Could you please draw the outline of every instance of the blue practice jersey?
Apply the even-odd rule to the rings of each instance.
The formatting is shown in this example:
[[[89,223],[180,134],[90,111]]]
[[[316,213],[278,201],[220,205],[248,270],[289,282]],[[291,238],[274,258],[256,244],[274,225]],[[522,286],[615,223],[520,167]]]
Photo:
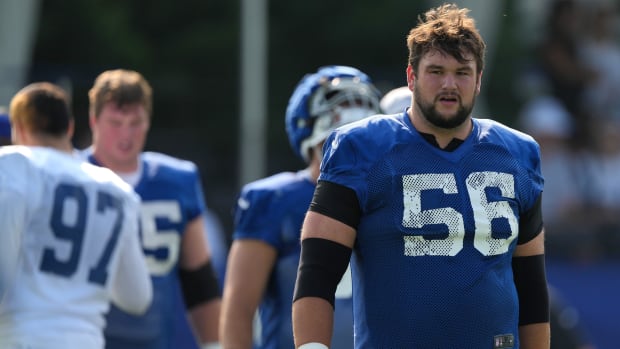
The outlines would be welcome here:
[[[235,212],[235,224],[234,239],[260,239],[277,250],[277,259],[261,303],[259,307],[260,331],[255,337],[255,348],[270,349],[283,349],[294,348],[291,313],[293,294],[301,248],[300,243],[301,226],[315,189],[315,183],[311,181],[307,171],[294,172],[285,172],[248,184],[243,189],[238,200]],[[352,348],[353,342],[352,313],[350,274],[348,279],[344,277],[337,294],[332,348]]]
[[[192,334],[187,317],[176,316],[177,308],[184,305],[179,299],[181,291],[178,273],[178,263],[182,239],[187,223],[205,213],[205,202],[198,169],[193,162],[177,159],[160,153],[144,152],[140,156],[141,177],[134,189],[142,198],[141,215],[141,235],[143,248],[153,283],[153,303],[145,315],[137,317],[126,313],[114,307],[109,312],[105,331],[107,348],[116,349],[172,349],[177,332]],[[93,156],[88,155],[89,162],[97,164]]]
[[[505,348],[498,343],[512,335],[514,348],[518,348],[518,299],[513,280],[511,261],[518,237],[520,216],[534,206],[543,189],[538,145],[531,137],[491,120],[473,119],[473,131],[458,148],[448,153],[432,145],[416,131],[406,113],[376,116],[342,127],[329,137],[325,144],[320,180],[329,181],[354,189],[363,214],[359,225],[351,265],[352,269],[356,348]]]

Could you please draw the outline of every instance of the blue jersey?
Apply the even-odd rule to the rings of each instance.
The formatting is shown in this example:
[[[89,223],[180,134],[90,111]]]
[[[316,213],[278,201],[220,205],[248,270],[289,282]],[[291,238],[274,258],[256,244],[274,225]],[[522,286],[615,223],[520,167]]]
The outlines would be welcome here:
[[[190,326],[186,317],[175,316],[178,307],[183,305],[178,274],[178,263],[182,239],[187,223],[205,213],[204,197],[198,170],[194,163],[154,152],[143,152],[140,157],[141,177],[134,189],[142,198],[141,213],[141,236],[143,249],[152,280],[154,293],[152,305],[143,316],[134,316],[112,307],[107,317],[107,325],[105,331],[107,348],[120,349],[126,348],[161,349],[173,348],[176,332],[191,334]],[[88,155],[89,162],[97,164],[93,156]]]
[[[491,120],[473,119],[473,131],[458,148],[450,152],[442,150],[426,141],[415,129],[406,113],[395,115],[380,115],[344,126],[331,135],[326,142],[319,180],[329,181],[354,189],[362,211],[351,263],[352,270],[356,348],[504,348],[497,343],[512,335],[515,349],[519,347],[518,334],[518,300],[512,274],[511,259],[517,243],[520,216],[534,206],[543,189],[538,145],[531,137]]]
[[[308,171],[293,172],[285,172],[248,184],[243,189],[238,200],[235,212],[235,224],[234,239],[259,239],[277,249],[277,259],[259,308],[260,332],[255,340],[255,348],[270,349],[283,349],[294,348],[291,313],[293,294],[301,248],[300,243],[301,226],[315,189],[315,183],[310,179]],[[352,348],[353,342],[352,310],[350,283],[344,277],[337,295],[335,310],[334,335],[331,348]]]

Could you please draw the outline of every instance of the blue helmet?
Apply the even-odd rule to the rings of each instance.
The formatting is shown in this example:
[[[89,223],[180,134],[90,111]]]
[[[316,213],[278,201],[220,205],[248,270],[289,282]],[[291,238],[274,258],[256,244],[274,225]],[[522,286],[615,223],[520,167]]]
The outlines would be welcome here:
[[[290,144],[297,155],[308,163],[310,156],[310,149],[325,140],[334,129],[349,122],[355,121],[380,112],[379,102],[380,94],[367,75],[356,68],[345,66],[334,65],[321,67],[316,73],[305,75],[297,85],[289,101],[286,112],[285,124]]]

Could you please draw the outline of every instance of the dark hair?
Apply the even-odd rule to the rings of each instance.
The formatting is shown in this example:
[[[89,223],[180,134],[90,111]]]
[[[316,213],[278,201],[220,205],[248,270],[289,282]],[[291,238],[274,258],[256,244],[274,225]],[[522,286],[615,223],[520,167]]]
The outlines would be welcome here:
[[[106,103],[111,102],[115,103],[117,107],[121,107],[133,104],[140,104],[144,106],[150,118],[152,111],[152,88],[145,78],[139,73],[135,71],[120,69],[104,71],[96,79],[93,86],[89,91],[90,113],[97,117]]]
[[[42,134],[57,137],[65,135],[68,131],[73,118],[67,93],[60,87],[48,82],[39,82],[28,85],[19,91],[13,98],[11,102],[9,114],[11,123],[23,125],[27,129],[34,133]]]
[[[411,29],[407,37],[407,44],[409,51],[408,63],[416,73],[420,60],[425,54],[432,50],[437,50],[453,57],[461,63],[467,62],[464,55],[470,52],[474,57],[479,74],[484,69],[484,57],[486,45],[475,25],[475,20],[468,16],[469,9],[465,8],[461,9],[454,4],[445,4],[429,10],[424,15],[419,17],[417,26]]]

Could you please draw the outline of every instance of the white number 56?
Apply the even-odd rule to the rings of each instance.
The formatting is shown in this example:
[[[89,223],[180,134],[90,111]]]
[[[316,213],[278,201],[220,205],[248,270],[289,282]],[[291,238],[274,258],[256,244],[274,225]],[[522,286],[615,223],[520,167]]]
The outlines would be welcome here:
[[[421,228],[429,224],[444,224],[448,229],[448,236],[444,239],[427,239],[418,235],[412,235],[404,236],[404,254],[408,256],[422,256],[426,255],[443,256],[454,256],[462,250],[465,231],[463,214],[450,207],[422,210],[421,197],[422,191],[432,189],[440,189],[446,194],[454,194],[458,192],[455,176],[448,173],[444,174],[430,173],[403,176],[404,209],[402,223],[405,228]],[[496,255],[506,253],[512,240],[517,236],[518,222],[512,209],[507,201],[497,201],[489,202],[485,192],[486,188],[494,187],[499,189],[504,197],[515,198],[514,179],[511,174],[485,171],[471,173],[466,180],[467,191],[471,202],[475,225],[474,247],[481,253],[486,256]],[[492,238],[491,221],[497,218],[506,218],[510,227],[510,236],[506,238]]]

